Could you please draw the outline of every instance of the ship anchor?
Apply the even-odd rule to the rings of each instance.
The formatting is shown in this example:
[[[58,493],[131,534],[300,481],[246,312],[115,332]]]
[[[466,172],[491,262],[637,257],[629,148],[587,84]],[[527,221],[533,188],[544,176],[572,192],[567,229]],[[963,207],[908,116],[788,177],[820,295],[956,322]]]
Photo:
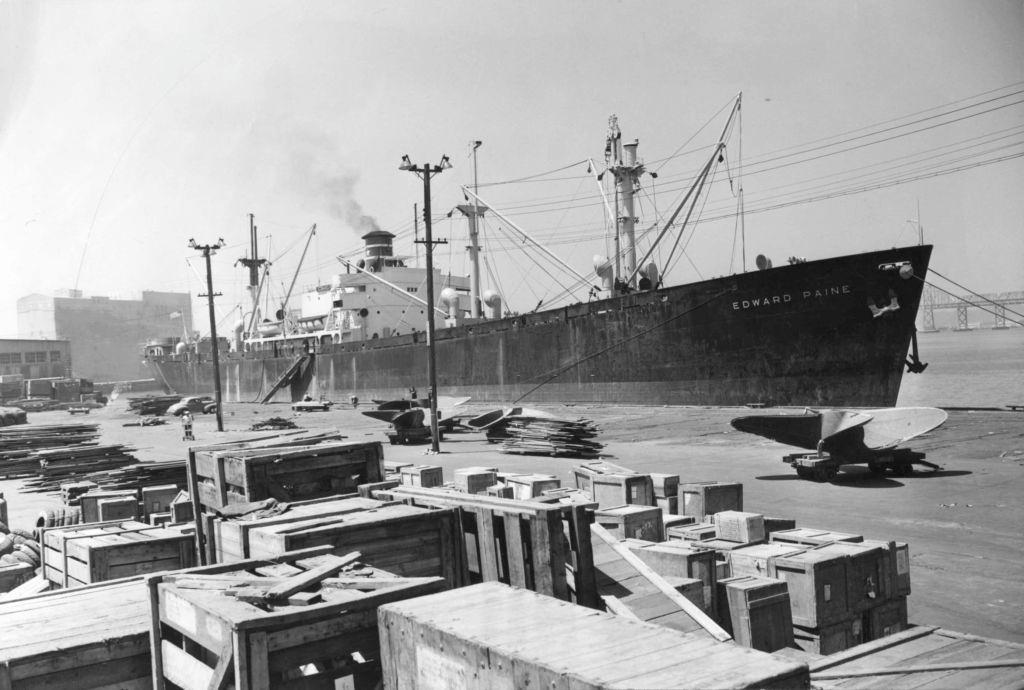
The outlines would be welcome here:
[[[916,329],[912,334],[912,347],[911,352],[905,362],[908,373],[921,374],[927,367],[929,363],[923,363],[919,358],[918,344],[917,340]]]

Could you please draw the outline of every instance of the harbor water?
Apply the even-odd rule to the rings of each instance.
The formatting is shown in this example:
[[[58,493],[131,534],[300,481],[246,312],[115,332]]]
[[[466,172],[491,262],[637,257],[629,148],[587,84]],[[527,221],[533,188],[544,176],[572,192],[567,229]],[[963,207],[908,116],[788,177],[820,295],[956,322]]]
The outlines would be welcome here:
[[[978,407],[1000,407],[1024,404],[1024,328],[995,329],[980,328],[967,331],[942,331],[918,334],[920,359],[930,365],[922,374],[904,374],[898,401],[898,406]]]

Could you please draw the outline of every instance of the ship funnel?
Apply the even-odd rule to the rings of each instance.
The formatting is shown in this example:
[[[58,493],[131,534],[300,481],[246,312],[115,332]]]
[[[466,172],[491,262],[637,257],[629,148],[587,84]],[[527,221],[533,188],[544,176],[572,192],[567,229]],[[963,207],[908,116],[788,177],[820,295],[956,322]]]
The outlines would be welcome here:
[[[459,309],[459,297],[457,291],[449,287],[445,287],[440,294],[440,303],[445,308],[448,318],[454,319],[458,317]]]
[[[245,323],[244,319],[240,319],[234,324],[233,331],[233,351],[238,352],[242,352],[242,335],[245,327]]]
[[[491,312],[491,318],[497,319],[501,318],[501,311],[502,299],[499,293],[493,290],[488,289],[484,291],[482,296],[484,304],[490,308]]]
[[[601,255],[595,255],[593,258],[593,263],[596,274],[602,279],[602,289],[607,290],[612,290],[613,272],[613,268],[608,258]]]

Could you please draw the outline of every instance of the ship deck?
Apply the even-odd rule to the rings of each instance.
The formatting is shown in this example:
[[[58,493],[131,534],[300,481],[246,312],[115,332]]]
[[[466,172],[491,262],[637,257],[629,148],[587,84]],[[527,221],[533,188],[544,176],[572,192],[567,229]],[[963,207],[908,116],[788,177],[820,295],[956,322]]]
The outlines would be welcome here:
[[[594,420],[602,430],[600,438],[614,462],[644,472],[678,473],[684,481],[722,480],[744,482],[744,508],[774,516],[795,518],[798,526],[816,527],[908,542],[910,546],[912,591],[909,601],[910,621],[1024,644],[1024,508],[1024,427],[1021,412],[952,411],[946,425],[911,444],[944,469],[934,473],[921,471],[910,477],[875,477],[860,467],[851,468],[831,483],[821,484],[798,479],[780,459],[790,448],[731,430],[728,420],[752,412],[745,408],[629,407],[601,406],[537,406],[565,418]],[[295,415],[298,425],[313,429],[339,429],[353,440],[382,440],[388,460],[442,465],[448,480],[456,467],[493,465],[507,471],[552,473],[571,485],[573,459],[502,454],[479,434],[448,434],[442,444],[441,456],[425,455],[426,446],[390,446],[383,434],[388,427],[349,408],[336,407],[330,411]],[[173,418],[165,426],[123,427],[124,422],[139,420],[127,412],[124,401],[115,401],[110,407],[92,412],[89,421],[101,424],[104,442],[131,444],[141,460],[163,460],[184,457],[180,425]],[[291,417],[288,405],[227,404],[224,415],[226,432],[216,433],[214,415],[197,415],[194,432],[198,443],[250,436],[249,425],[272,416]],[[17,481],[0,481],[0,490],[8,500],[12,527],[33,524],[40,511],[54,506],[59,498],[36,494],[19,494]],[[68,423],[67,412],[30,413],[30,424]],[[483,412],[493,407],[468,404],[459,414]]]

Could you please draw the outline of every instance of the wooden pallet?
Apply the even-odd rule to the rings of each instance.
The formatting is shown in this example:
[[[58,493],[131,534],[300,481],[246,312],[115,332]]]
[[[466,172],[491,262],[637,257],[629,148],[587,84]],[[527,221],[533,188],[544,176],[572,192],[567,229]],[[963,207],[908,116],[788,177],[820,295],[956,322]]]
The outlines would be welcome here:
[[[357,689],[377,687],[381,676],[377,606],[440,591],[445,585],[441,578],[403,578],[358,564],[358,552],[341,557],[316,549],[284,554],[279,558],[211,566],[184,573],[166,574],[149,579],[153,687],[160,690],[171,684],[184,690],[233,687],[237,690],[334,687],[337,680],[351,676]]]
[[[599,606],[594,576],[589,525],[593,522],[593,511],[582,505],[550,504],[461,493],[451,490],[400,486],[377,495],[422,506],[459,509],[466,578],[461,584],[497,581],[592,607]]]

